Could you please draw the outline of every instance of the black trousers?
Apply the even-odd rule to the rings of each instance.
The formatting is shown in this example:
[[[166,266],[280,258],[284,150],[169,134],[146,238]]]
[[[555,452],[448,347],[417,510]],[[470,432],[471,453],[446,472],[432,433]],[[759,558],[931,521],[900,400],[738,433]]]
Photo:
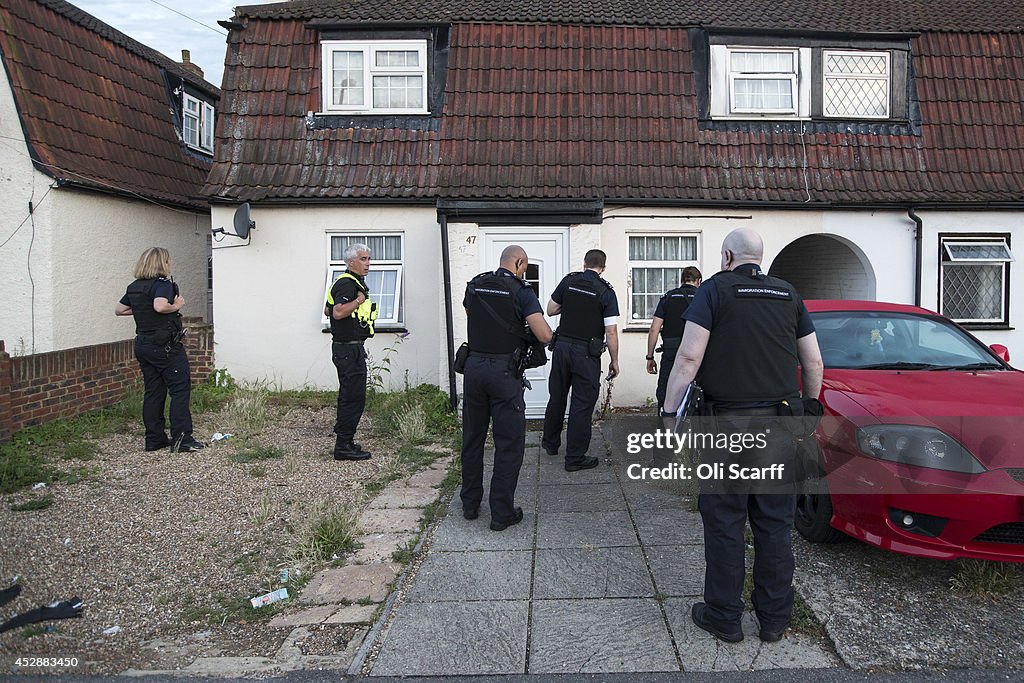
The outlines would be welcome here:
[[[508,360],[469,355],[464,372],[462,471],[461,499],[464,509],[474,509],[480,506],[483,496],[483,454],[488,429],[491,425],[495,449],[493,474],[490,481],[489,502],[492,521],[509,522],[515,515],[514,499],[524,455],[526,429],[524,391],[521,378],[511,370]]]
[[[170,398],[169,416],[170,420],[171,441],[177,441],[181,436],[187,441],[192,435],[193,425],[189,407],[191,384],[189,363],[183,346],[179,344],[168,347],[159,345],[151,341],[144,342],[137,338],[135,342],[135,355],[139,363],[144,382],[143,419],[146,434],[145,443],[147,448],[159,448],[168,443],[164,414],[165,402],[169,392]]]
[[[545,413],[542,446],[555,451],[561,446],[561,437],[566,406],[569,401],[569,410],[566,441],[565,464],[576,464],[586,458],[591,441],[593,412],[599,396],[601,365],[600,358],[595,358],[588,353],[586,344],[559,340],[552,354],[552,365],[548,383],[549,397]]]
[[[366,353],[363,344],[347,344],[334,342],[332,346],[332,361],[336,368],[339,382],[336,419],[334,430],[340,440],[347,442],[353,440],[357,427],[365,408],[367,381]]]
[[[656,396],[659,412],[663,408],[667,391],[667,385],[675,360],[679,345],[671,345],[663,343],[663,348],[656,392]]]

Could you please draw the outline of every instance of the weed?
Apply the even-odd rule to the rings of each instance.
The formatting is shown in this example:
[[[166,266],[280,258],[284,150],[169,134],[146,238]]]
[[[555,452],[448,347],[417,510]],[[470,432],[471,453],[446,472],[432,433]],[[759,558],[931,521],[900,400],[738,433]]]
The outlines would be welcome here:
[[[404,444],[411,445],[419,444],[426,440],[427,432],[426,414],[421,404],[417,403],[411,405],[408,411],[397,415],[395,420],[399,437]]]
[[[43,497],[30,500],[23,503],[10,506],[10,510],[14,512],[23,512],[41,510],[46,509],[52,506],[54,499],[52,495],[48,495]]]
[[[356,604],[364,606],[376,604],[376,603],[370,596],[366,596],[356,600]]]
[[[285,451],[281,448],[274,446],[255,445],[227,456],[230,461],[242,464],[281,458],[285,456]]]
[[[957,568],[950,580],[951,587],[956,591],[977,597],[993,599],[1013,592],[1024,585],[1024,572],[1016,565],[991,561],[965,559],[958,562]]]
[[[252,519],[254,526],[261,527],[269,521],[274,516],[274,506],[273,501],[268,494],[264,494],[258,503],[256,509],[252,514]]]
[[[357,522],[355,513],[347,509],[333,508],[326,504],[322,504],[315,510],[304,536],[300,540],[297,554],[310,562],[327,561],[357,549],[357,544],[354,538]]]
[[[390,375],[392,358],[408,334],[400,334],[395,337],[391,345],[385,347],[380,362],[375,361],[368,353],[367,365],[368,389],[370,392],[377,393],[383,392],[387,383],[387,379]]]
[[[45,634],[45,627],[40,624],[25,626],[20,632],[20,638],[27,639],[37,636]]]
[[[237,429],[244,430],[254,433],[258,432],[265,426],[268,415],[268,401],[269,393],[264,383],[257,383],[250,387],[236,389],[225,408],[226,418]]]
[[[270,402],[275,405],[290,407],[304,407],[317,409],[331,407],[336,405],[337,397],[337,391],[327,391],[311,388],[304,388],[295,390],[281,390],[273,392],[270,396]]]
[[[261,478],[267,475],[267,468],[261,465],[257,465],[250,468],[249,473],[251,477],[257,478]]]
[[[422,469],[428,466],[439,457],[440,453],[405,444],[399,451],[397,461],[402,468],[403,472],[414,472]]]
[[[414,539],[409,541],[403,546],[392,553],[392,558],[396,563],[403,564],[410,564],[415,555],[416,540]]]

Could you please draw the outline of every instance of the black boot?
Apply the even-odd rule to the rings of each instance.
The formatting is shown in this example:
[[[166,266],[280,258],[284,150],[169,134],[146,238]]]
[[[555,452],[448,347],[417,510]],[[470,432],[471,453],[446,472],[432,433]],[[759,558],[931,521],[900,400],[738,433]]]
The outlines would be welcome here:
[[[339,436],[337,438],[334,450],[334,460],[366,460],[372,457],[370,453],[357,447],[351,440],[345,439]]]

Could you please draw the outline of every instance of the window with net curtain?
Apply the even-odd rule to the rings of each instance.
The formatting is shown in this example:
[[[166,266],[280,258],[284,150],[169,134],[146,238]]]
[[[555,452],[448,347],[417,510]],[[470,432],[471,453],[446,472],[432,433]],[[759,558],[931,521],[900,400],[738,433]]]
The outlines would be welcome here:
[[[698,266],[697,235],[647,234],[629,236],[630,308],[629,315],[630,323],[649,323],[653,316],[659,300],[664,293],[682,284],[682,270],[688,266]]]
[[[1008,316],[1005,284],[1008,278],[1010,264],[1013,260],[1007,238],[985,239],[966,239],[962,236],[946,236],[941,238],[942,261],[941,294],[941,310],[944,315],[959,322],[976,323],[1008,323]]]
[[[407,41],[323,41],[323,88],[324,98],[323,111],[362,114],[385,113],[427,113],[426,97],[427,71],[426,40]]]
[[[352,244],[366,244],[371,254],[370,270],[365,279],[371,294],[371,299],[378,304],[378,317],[375,326],[398,325],[402,323],[404,314],[402,303],[402,284],[404,243],[403,234],[363,234],[330,235],[330,253],[324,301],[332,285],[347,268],[343,256],[345,249]],[[324,315],[322,323],[329,326],[329,321]]]

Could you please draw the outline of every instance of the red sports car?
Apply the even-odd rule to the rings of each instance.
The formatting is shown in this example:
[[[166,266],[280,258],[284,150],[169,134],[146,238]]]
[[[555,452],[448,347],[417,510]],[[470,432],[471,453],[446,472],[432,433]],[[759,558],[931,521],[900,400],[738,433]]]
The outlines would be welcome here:
[[[947,318],[914,306],[862,301],[820,301],[806,301],[814,321],[825,367],[822,397],[826,413],[815,435],[820,451],[818,477],[799,500],[795,526],[801,535],[813,542],[833,542],[847,535],[895,552],[941,559],[964,557],[1024,563],[1024,373],[1009,366],[1008,350],[999,344],[988,347]]]

